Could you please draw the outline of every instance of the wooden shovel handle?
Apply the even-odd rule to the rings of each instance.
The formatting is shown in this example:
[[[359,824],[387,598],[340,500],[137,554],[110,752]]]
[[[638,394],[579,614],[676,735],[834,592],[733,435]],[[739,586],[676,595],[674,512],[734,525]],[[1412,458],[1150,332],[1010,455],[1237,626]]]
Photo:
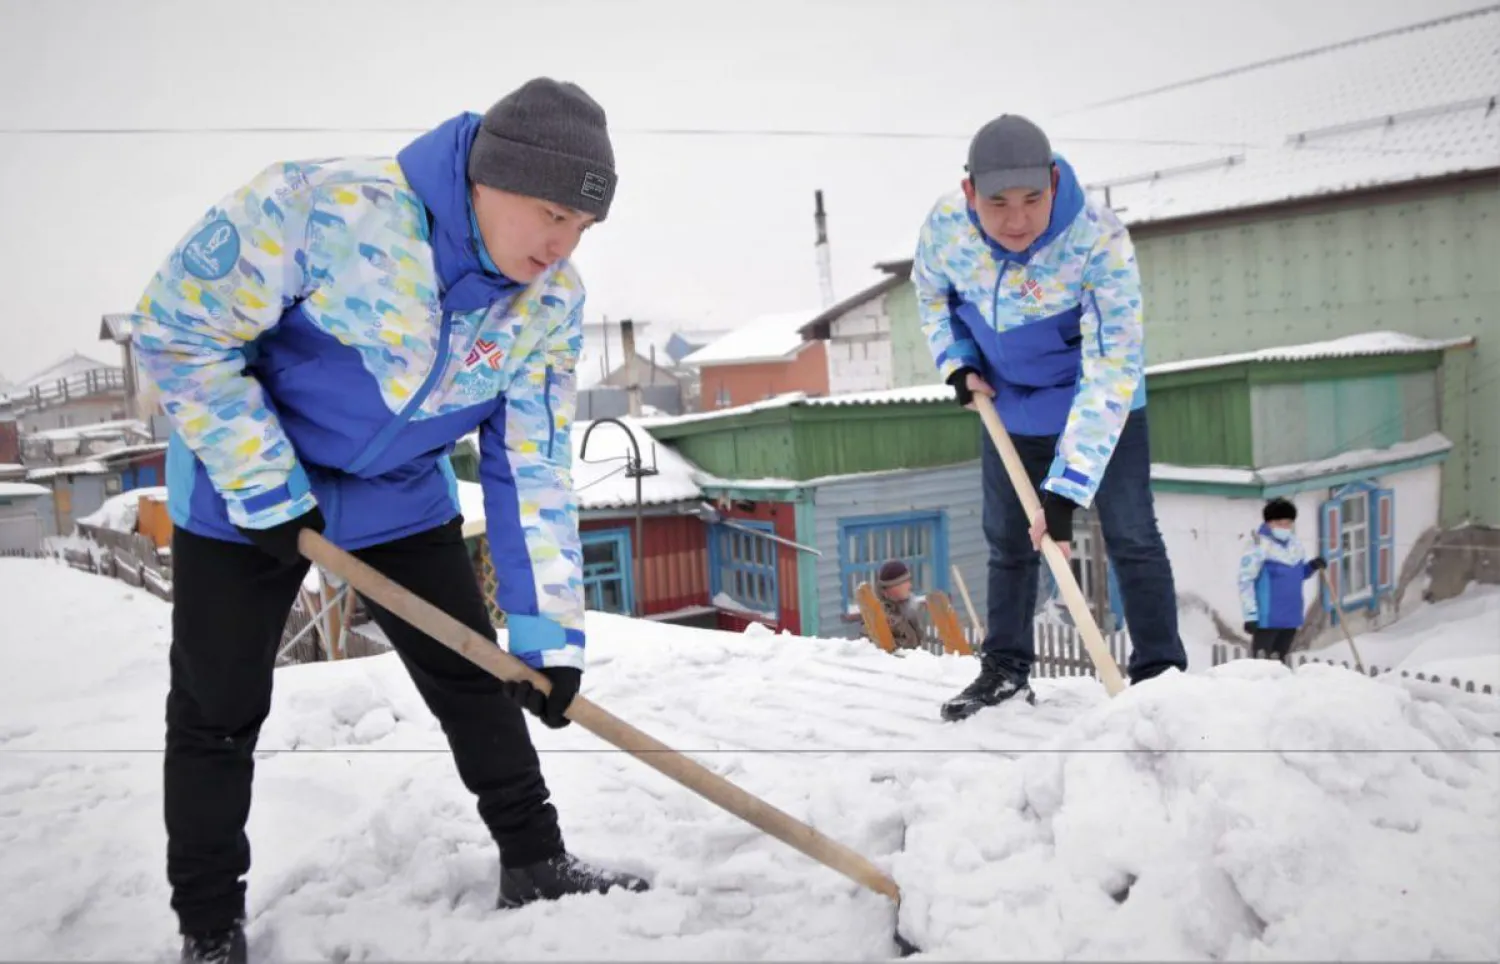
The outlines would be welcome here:
[[[1087,651],[1102,680],[1108,694],[1113,697],[1125,688],[1125,682],[1118,666],[1109,651],[1081,589],[1062,550],[1048,534],[1043,536],[1041,549],[1059,587],[1068,610],[1083,639]],[[1032,520],[1042,511],[1039,499],[1010,437],[989,397],[975,392],[973,401],[999,453],[1028,520]]]
[[[894,881],[866,858],[747,792],[579,695],[573,699],[565,715],[581,726],[757,828],[870,889],[899,902],[900,892]],[[510,681],[524,680],[545,694],[551,690],[547,678],[499,647],[495,643],[337,547],[314,530],[304,529],[299,535],[299,550],[310,560],[337,575],[356,590],[498,678]]]

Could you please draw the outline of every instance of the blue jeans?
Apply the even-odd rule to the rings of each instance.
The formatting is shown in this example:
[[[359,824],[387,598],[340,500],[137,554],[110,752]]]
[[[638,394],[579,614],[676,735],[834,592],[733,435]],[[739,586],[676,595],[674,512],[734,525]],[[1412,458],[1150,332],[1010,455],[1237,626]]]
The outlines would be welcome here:
[[[1093,505],[1116,578],[1132,645],[1127,671],[1132,683],[1147,679],[1171,667],[1186,670],[1186,654],[1179,635],[1174,578],[1157,523],[1150,483],[1150,459],[1146,410],[1140,408],[1130,414],[1103,477]],[[1029,525],[998,452],[985,432],[982,457],[983,527],[990,548],[988,566],[988,634],[982,646],[983,658],[1020,682],[1028,678],[1035,656],[1033,622],[1036,610],[1041,556],[1030,544]],[[1040,486],[1055,456],[1057,437],[1015,436],[1011,437],[1033,486]]]

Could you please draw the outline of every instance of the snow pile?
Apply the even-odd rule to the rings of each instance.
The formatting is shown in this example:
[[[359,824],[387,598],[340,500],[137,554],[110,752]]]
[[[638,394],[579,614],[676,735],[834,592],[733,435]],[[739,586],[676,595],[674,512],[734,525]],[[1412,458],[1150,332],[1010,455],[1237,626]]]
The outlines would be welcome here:
[[[1172,675],[1109,700],[1094,680],[1037,680],[1038,705],[996,708],[955,726],[938,721],[937,704],[973,677],[971,658],[881,654],[866,642],[705,631],[590,613],[589,698],[890,870],[904,890],[902,930],[939,959],[1492,959],[1500,954],[1500,753],[1500,700],[1413,681],[1367,679],[1339,669],[1241,661],[1202,674]],[[278,669],[275,703],[258,748],[249,929],[254,952],[285,960],[636,959],[877,959],[891,956],[891,904],[714,807],[585,731],[532,729],[571,848],[585,857],[652,877],[652,893],[576,899],[496,913],[496,855],[454,770],[443,737],[394,656]],[[175,938],[163,875],[159,756],[169,607],[139,590],[44,562],[0,560],[0,590],[16,619],[1,639],[0,891],[11,895],[0,921],[0,945],[17,958],[165,958]]]
[[[109,498],[94,512],[77,520],[78,524],[124,532],[134,532],[137,528],[140,499],[144,497],[157,501],[166,501],[169,490],[164,486],[131,489]]]
[[[1456,678],[1479,688],[1487,684],[1500,694],[1500,588],[1472,583],[1459,596],[1436,605],[1420,605],[1389,627],[1360,636],[1356,642],[1361,660],[1366,666],[1438,677],[1445,681]],[[1354,654],[1343,640],[1310,654],[1317,659],[1354,665]]]

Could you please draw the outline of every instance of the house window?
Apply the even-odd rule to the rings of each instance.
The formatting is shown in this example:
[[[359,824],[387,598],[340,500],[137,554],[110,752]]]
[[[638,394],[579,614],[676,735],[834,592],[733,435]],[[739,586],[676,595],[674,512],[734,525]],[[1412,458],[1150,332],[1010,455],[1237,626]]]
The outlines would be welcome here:
[[[729,604],[774,620],[779,608],[777,565],[777,543],[757,533],[773,534],[774,529],[771,523],[736,519],[734,526],[715,524],[711,531],[712,590],[716,605]]]
[[[945,517],[940,511],[892,515],[847,518],[839,520],[839,543],[842,602],[845,612],[854,604],[856,590],[862,582],[876,583],[880,565],[892,559],[900,559],[906,563],[912,574],[914,592],[921,593],[934,589],[946,591],[948,573]]]
[[[1356,482],[1334,490],[1320,508],[1320,552],[1328,563],[1328,575],[1339,605],[1345,608],[1362,605],[1373,609],[1378,606],[1380,598],[1394,589],[1394,494],[1392,490],[1379,488],[1372,482]],[[1321,593],[1326,610],[1335,610],[1334,600],[1325,587]]]
[[[727,383],[721,383],[718,389],[715,399],[715,406],[721,408],[730,406],[732,401],[730,390]]]
[[[586,530],[581,534],[586,609],[629,615],[634,611],[631,546],[629,529]]]

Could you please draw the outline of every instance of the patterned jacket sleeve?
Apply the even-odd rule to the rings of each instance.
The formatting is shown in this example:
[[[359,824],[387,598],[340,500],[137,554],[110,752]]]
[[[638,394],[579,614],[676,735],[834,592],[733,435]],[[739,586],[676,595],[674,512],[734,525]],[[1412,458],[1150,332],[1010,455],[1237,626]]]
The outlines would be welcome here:
[[[270,167],[206,213],[195,228],[174,249],[148,285],[133,315],[133,347],[146,377],[155,383],[171,425],[204,465],[215,489],[224,497],[231,523],[248,528],[267,528],[310,510],[316,503],[298,459],[259,383],[244,372],[246,345],[276,325],[287,305],[307,293],[304,244],[312,200],[306,177],[299,165],[280,164]]]
[[[1257,588],[1257,581],[1264,563],[1265,555],[1259,539],[1252,537],[1250,546],[1242,556],[1239,567],[1238,586],[1244,622],[1256,622],[1260,619]]]
[[[582,297],[534,351],[507,390],[506,399],[480,429],[480,476],[483,489],[490,552],[498,580],[496,604],[506,615],[510,652],[534,668],[564,666],[584,669],[584,600],[577,497],[573,491],[571,430],[576,408],[576,368],[582,340]]]
[[[1085,508],[1091,504],[1127,419],[1136,392],[1144,376],[1143,321],[1140,277],[1132,243],[1125,227],[1111,211],[1102,208],[1099,218],[1100,238],[1089,252],[1083,275],[1081,371],[1075,396],[1059,443],[1056,458],[1042,487],[1065,497]]]
[[[979,349],[964,324],[953,316],[949,300],[951,284],[943,268],[941,250],[944,205],[940,203],[930,216],[921,230],[912,270],[920,326],[929,350],[938,369],[939,377],[944,381],[956,371],[966,366],[982,371]]]

